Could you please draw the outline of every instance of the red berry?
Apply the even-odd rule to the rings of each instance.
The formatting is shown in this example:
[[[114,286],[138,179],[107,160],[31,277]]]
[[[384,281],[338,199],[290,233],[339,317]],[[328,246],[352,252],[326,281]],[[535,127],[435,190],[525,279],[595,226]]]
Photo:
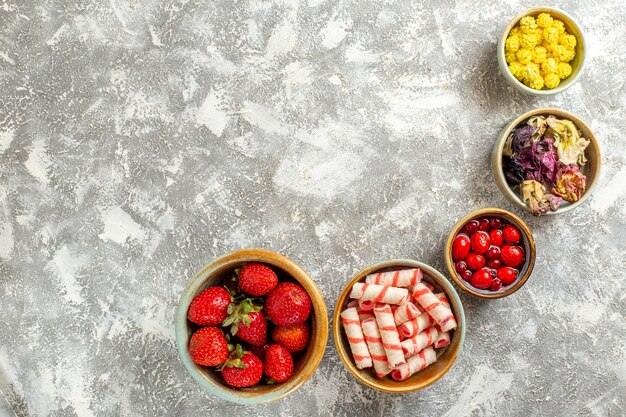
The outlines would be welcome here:
[[[481,255],[471,252],[467,257],[465,261],[467,265],[468,269],[473,270],[471,271],[476,271],[484,267],[486,262],[485,257]]]
[[[288,326],[303,323],[309,316],[311,309],[311,302],[309,297],[304,288],[296,284],[289,282],[281,282],[267,297],[265,306],[269,319],[276,324],[282,326]]]
[[[460,273],[462,273],[467,269],[467,265],[464,261],[460,261],[455,263],[455,270]]]
[[[502,222],[500,218],[496,217],[492,217],[490,220],[490,225],[492,229],[500,229],[502,226]]]
[[[247,313],[248,319],[243,319],[239,324],[235,335],[242,340],[254,346],[261,346],[265,344],[267,340],[267,323],[264,315],[260,310],[255,312]]]
[[[478,220],[469,220],[463,228],[463,233],[470,235],[475,232],[479,230],[479,228],[480,224]]]
[[[193,362],[202,366],[217,366],[223,363],[228,358],[228,351],[227,342],[221,330],[216,327],[204,327],[194,333],[191,338],[188,347],[190,356]]]
[[[504,240],[508,243],[516,243],[520,241],[521,237],[520,231],[515,227],[510,225],[508,225],[503,228]]]
[[[503,285],[501,280],[497,278],[496,279],[495,278],[490,286],[490,290],[495,291],[497,291],[501,289]]]
[[[267,294],[273,290],[278,284],[278,278],[274,271],[264,264],[258,263],[250,263],[241,268],[238,280],[240,289],[244,292],[253,296],[262,296]]]
[[[278,344],[272,344],[267,351],[264,362],[264,371],[267,376],[279,383],[284,382],[292,375],[294,366],[292,357],[290,352],[282,346]]]
[[[194,298],[190,304],[188,312],[188,319],[193,322],[201,326],[210,326],[220,324],[228,315],[227,311],[228,307],[231,303],[231,296],[227,290],[222,287],[209,287]]]
[[[487,261],[487,267],[494,269],[496,269],[496,270],[501,267],[501,261],[498,259],[489,259],[491,260]]]
[[[473,273],[471,270],[467,269],[462,274],[462,278],[467,281],[470,281],[473,275]]]
[[[272,340],[281,345],[291,352],[296,352],[304,350],[308,345],[310,338],[310,332],[307,323],[302,323],[294,326],[279,326],[275,327],[271,334]]]
[[[485,253],[489,249],[490,243],[489,236],[486,232],[482,231],[478,231],[471,236],[471,247],[474,252],[481,255]]]
[[[498,229],[492,229],[489,233],[490,241],[491,245],[498,246],[502,246],[504,242],[503,234],[502,230]]]
[[[489,288],[493,281],[493,278],[489,270],[485,269],[480,270],[475,272],[472,277],[470,283],[473,286],[479,289],[485,289]]]
[[[221,371],[222,376],[227,384],[234,387],[250,387],[259,383],[263,374],[263,363],[257,356],[251,353],[246,353],[239,359],[229,360]]]
[[[503,263],[508,266],[513,267],[517,267],[521,265],[524,259],[524,254],[522,248],[518,246],[504,245],[501,250],[500,258]]]
[[[453,242],[452,249],[452,256],[455,261],[459,261],[464,259],[468,254],[470,250],[470,240],[467,235],[461,234],[456,237]]]
[[[497,259],[500,255],[501,251],[499,247],[497,246],[491,246],[486,253],[486,257],[491,260],[492,259]]]
[[[502,267],[498,269],[497,273],[497,277],[501,280],[504,285],[509,285],[514,282],[518,275],[518,271],[516,269],[509,267]]]
[[[489,231],[491,227],[488,219],[482,219],[480,222],[479,226],[479,230],[482,231]]]

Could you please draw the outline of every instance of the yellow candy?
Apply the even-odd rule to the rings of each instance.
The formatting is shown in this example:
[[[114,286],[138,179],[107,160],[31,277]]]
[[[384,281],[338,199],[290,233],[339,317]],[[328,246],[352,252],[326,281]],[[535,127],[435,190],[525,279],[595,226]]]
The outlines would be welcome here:
[[[539,14],[536,20],[538,26],[542,28],[546,28],[551,26],[553,22],[553,18],[547,13],[543,13]]]
[[[558,33],[560,34],[565,33],[565,27],[563,22],[557,19],[555,19],[552,24],[551,26],[554,28],[556,28]]]
[[[526,16],[519,20],[519,24],[511,30],[505,42],[505,57],[509,69],[514,77],[533,89],[555,88],[560,84],[560,80],[568,77],[572,72],[572,68],[567,62],[573,60],[576,54],[575,49],[577,42],[576,37],[566,31],[564,23],[554,18],[548,13],[540,13],[536,18],[532,16]]]
[[[558,64],[558,66],[557,73],[560,78],[560,79],[564,79],[568,77],[572,73],[572,69],[570,65],[566,63],[563,62]]]
[[[524,66],[518,62],[513,62],[509,65],[509,69],[515,78],[521,81],[523,79],[524,73]]]
[[[541,46],[538,46],[534,48],[532,61],[535,63],[540,64],[547,59],[547,52],[545,48]]]
[[[532,50],[537,44],[538,40],[536,34],[532,33],[533,34],[523,34],[520,40],[520,44],[521,48],[529,49]]]
[[[554,27],[550,27],[543,30],[543,39],[550,43],[557,43],[559,38],[559,34],[558,30]]]
[[[553,49],[552,53],[554,57],[557,61],[561,61],[568,62],[573,56],[570,59],[570,54],[568,49],[567,49],[562,45],[556,45]]]
[[[558,69],[557,63],[554,58],[547,58],[542,64],[542,69],[545,74],[553,74],[557,73]]]
[[[551,74],[547,74],[544,78],[545,86],[550,89],[555,88],[560,84],[560,80],[559,76],[553,73],[549,73]]]
[[[513,52],[517,51],[520,47],[520,39],[519,37],[515,35],[511,35],[506,39],[505,43],[505,47],[506,51],[509,51]]]
[[[528,86],[531,88],[538,90],[542,89],[544,86],[544,79],[540,76],[538,76],[528,83]]]
[[[519,25],[523,32],[525,28],[536,29],[538,26],[534,17],[530,16],[526,16],[521,19]]]
[[[511,63],[516,61],[517,60],[516,55],[516,53],[512,51],[509,51],[505,53],[505,59],[507,63]]]
[[[575,47],[577,43],[576,37],[572,35],[566,34],[561,34],[559,37],[559,43],[565,47],[565,48],[573,50]]]
[[[537,78],[541,78],[539,67],[536,63],[530,63],[525,66],[523,70],[523,74],[524,80],[528,82],[529,83],[535,79]]]
[[[531,62],[532,58],[532,53],[530,50],[526,49],[519,49],[516,53],[516,55],[517,59],[520,63],[525,65]]]

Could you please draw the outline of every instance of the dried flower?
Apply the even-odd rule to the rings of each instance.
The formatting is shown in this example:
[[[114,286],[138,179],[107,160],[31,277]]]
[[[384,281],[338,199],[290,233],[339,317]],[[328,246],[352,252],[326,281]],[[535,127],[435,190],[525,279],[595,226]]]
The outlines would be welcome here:
[[[586,178],[580,171],[579,167],[576,165],[567,165],[558,170],[556,181],[556,184],[552,191],[555,194],[570,202],[578,201],[584,192],[586,185]]]

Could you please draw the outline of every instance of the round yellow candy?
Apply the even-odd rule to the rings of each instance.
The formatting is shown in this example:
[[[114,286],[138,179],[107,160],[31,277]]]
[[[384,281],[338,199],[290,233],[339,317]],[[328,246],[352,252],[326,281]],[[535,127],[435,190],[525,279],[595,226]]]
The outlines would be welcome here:
[[[552,23],[551,27],[556,28],[558,33],[560,34],[565,33],[565,28],[564,24],[561,20],[555,19],[554,20]]]
[[[547,51],[544,47],[540,46],[538,46],[534,48],[532,61],[535,63],[540,64],[547,59]]]
[[[524,73],[524,66],[518,62],[513,62],[509,65],[509,69],[515,78],[521,81],[523,79]]]
[[[556,88],[560,83],[560,79],[559,76],[553,73],[549,73],[551,74],[547,74],[544,78],[545,86],[550,89]]]
[[[531,16],[524,16],[520,21],[519,25],[523,32],[524,28],[536,29],[538,27],[535,18]]]
[[[519,49],[516,53],[517,60],[522,64],[526,65],[527,64],[531,62],[532,58],[532,52],[528,49]]]
[[[542,89],[544,86],[544,79],[540,76],[539,76],[535,78],[528,83],[528,86],[533,89],[538,90]]]
[[[560,78],[560,79],[564,79],[568,77],[572,73],[572,69],[570,65],[567,63],[562,62],[558,64],[557,73]]]
[[[568,34],[564,33],[559,36],[559,44],[563,45],[565,48],[570,49],[574,49],[577,43],[576,37],[573,35]]]
[[[541,77],[540,71],[539,69],[539,65],[538,65],[534,63],[530,63],[526,65],[525,64],[523,71],[523,76],[525,81],[530,82],[536,78]]]
[[[511,63],[516,61],[517,60],[516,55],[516,53],[512,51],[507,51],[509,52],[505,52],[505,59],[507,63]]]
[[[529,49],[533,49],[537,44],[538,40],[536,34],[532,33],[533,34],[523,34],[521,37],[520,41],[520,45],[522,48]]]
[[[570,50],[566,49],[563,45],[556,45],[553,49],[552,53],[554,58],[558,61],[562,61],[566,62],[570,60]]]
[[[554,27],[549,27],[543,30],[543,39],[550,43],[558,43],[559,35],[559,34],[558,30]]]
[[[542,69],[545,74],[553,74],[557,73],[558,69],[557,63],[555,59],[553,58],[547,58],[542,64]]]
[[[537,24],[540,28],[545,28],[550,27],[553,21],[553,18],[547,13],[542,13],[537,16],[536,22]]]
[[[516,35],[511,35],[506,39],[505,44],[505,50],[513,52],[517,51],[520,47],[520,38]]]

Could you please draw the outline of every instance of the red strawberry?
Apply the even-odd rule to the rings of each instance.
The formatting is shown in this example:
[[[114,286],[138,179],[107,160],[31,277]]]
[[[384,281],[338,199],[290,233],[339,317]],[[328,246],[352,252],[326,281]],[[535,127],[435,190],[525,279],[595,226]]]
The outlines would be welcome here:
[[[239,288],[246,293],[253,296],[262,296],[267,294],[273,290],[278,284],[278,278],[274,271],[264,264],[258,263],[250,263],[241,268],[239,275]]]
[[[219,325],[228,315],[227,310],[232,301],[231,296],[227,290],[221,287],[209,287],[194,298],[190,304],[188,312],[188,319],[197,324],[203,326]]]
[[[245,319],[239,324],[236,336],[242,340],[254,346],[261,346],[267,343],[267,322],[263,313],[259,311],[257,312],[248,313],[249,322],[247,325]]]
[[[193,362],[199,365],[206,366],[216,366],[221,364],[228,358],[228,349],[227,342],[221,330],[216,327],[204,327],[193,334],[189,343],[189,353]]]
[[[222,376],[227,384],[234,387],[249,387],[257,385],[260,381],[263,375],[263,362],[255,355],[248,352],[240,352],[241,357],[232,358],[225,362],[225,363],[221,369]],[[240,351],[242,347],[238,346],[238,351]]]
[[[230,334],[238,337],[242,340],[256,346],[260,346],[265,344],[267,340],[267,323],[264,314],[260,311],[262,307],[253,304],[251,299],[246,299],[238,304],[234,304],[229,307],[229,315],[223,323],[223,326],[231,326]]]
[[[271,334],[272,340],[286,348],[290,352],[297,352],[305,349],[308,345],[310,337],[310,332],[307,323],[302,323],[294,326],[279,326],[275,327]]]
[[[266,375],[274,380],[274,381],[279,383],[284,382],[292,375],[294,366],[292,357],[290,352],[282,346],[277,344],[272,344],[267,350],[264,363],[264,371]]]
[[[311,302],[309,297],[304,288],[296,284],[289,282],[282,282],[267,296],[266,303],[266,309],[269,319],[276,324],[282,326],[288,326],[302,323],[308,318],[311,308]]]

